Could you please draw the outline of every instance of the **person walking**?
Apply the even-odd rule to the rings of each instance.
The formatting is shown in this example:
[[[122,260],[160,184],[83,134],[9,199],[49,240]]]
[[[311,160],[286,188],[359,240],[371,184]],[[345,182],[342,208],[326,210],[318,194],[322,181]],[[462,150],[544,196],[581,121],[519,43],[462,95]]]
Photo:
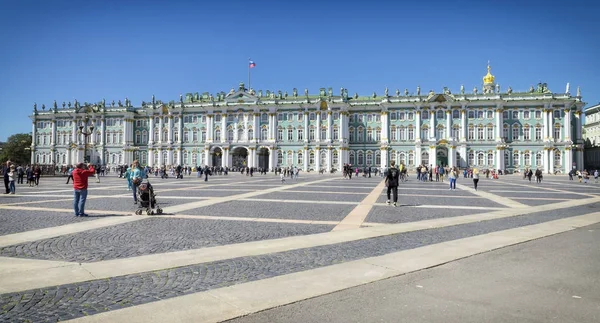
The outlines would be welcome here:
[[[10,172],[11,161],[9,160],[3,166],[3,171],[2,169],[4,182],[5,188],[5,193],[3,194],[8,194],[10,193],[9,182],[9,177],[8,173]]]
[[[473,182],[474,188],[477,192],[478,183],[479,179],[479,171],[476,167],[474,170],[473,168]]]
[[[23,184],[24,180],[24,173],[25,173],[24,169],[20,164],[17,168],[17,174],[18,178],[17,180],[17,184]]]
[[[135,160],[132,165],[129,175],[132,185],[134,204],[138,204],[137,197],[137,188],[138,186],[146,176],[144,170],[140,167],[139,162],[138,160]]]
[[[448,190],[455,190],[456,188],[456,179],[458,175],[458,171],[457,171],[456,167],[454,167],[449,171],[448,176],[450,183],[450,189]]]
[[[15,182],[17,175],[16,169],[14,164],[12,165],[10,165],[8,176],[9,180],[9,186],[10,194],[15,194]]]
[[[595,183],[599,183],[598,182],[599,173],[597,169],[596,171],[595,169],[594,174]]]
[[[95,170],[92,165],[88,163],[87,166],[83,163],[79,163],[73,171],[72,173],[73,177],[74,199],[73,203],[74,207],[75,216],[80,216],[84,217],[89,216],[84,212],[88,191],[88,178],[95,175]]]
[[[66,183],[67,184],[69,184],[69,181],[73,179],[72,173],[73,171],[73,167],[69,167],[68,172],[67,170],[68,177]]]
[[[131,175],[130,177],[132,170],[132,165],[130,165],[127,169],[124,176],[128,183],[128,191],[131,190],[132,190],[132,186]]]
[[[390,196],[393,192],[393,206],[397,208],[398,192],[398,187],[400,171],[395,166],[395,162],[393,159],[390,163],[390,167],[387,172],[386,176],[385,183],[387,187],[387,204],[390,205]]]
[[[537,184],[541,183],[543,178],[543,174],[541,170],[538,168],[535,173],[536,181]]]

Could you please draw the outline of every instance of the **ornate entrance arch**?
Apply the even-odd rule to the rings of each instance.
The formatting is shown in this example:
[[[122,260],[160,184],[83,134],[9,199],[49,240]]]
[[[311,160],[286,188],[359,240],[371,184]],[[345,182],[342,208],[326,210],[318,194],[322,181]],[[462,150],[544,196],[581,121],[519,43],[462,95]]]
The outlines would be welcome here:
[[[232,163],[231,166],[235,168],[239,168],[248,166],[248,149],[245,147],[236,147],[231,151],[232,159],[231,158]]]
[[[437,153],[436,160],[436,165],[444,166],[444,167],[448,165],[448,150],[446,146],[444,145],[442,146],[438,146],[436,150],[436,155]]]
[[[223,151],[220,147],[214,147],[212,151],[212,165],[215,166],[220,166],[222,165]]]
[[[270,150],[265,147],[261,147],[257,149],[258,160],[258,164],[257,167],[269,170],[270,165],[269,161],[270,157]]]

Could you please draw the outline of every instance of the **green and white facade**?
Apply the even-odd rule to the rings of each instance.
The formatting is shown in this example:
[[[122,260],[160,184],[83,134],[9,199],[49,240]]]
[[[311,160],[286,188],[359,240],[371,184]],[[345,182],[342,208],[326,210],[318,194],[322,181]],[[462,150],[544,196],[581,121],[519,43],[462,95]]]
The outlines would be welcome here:
[[[33,143],[31,149],[32,163],[66,165],[89,159],[93,163],[112,165],[128,164],[137,158],[142,164],[152,166],[197,165],[267,167],[298,167],[304,170],[340,170],[345,162],[357,167],[386,167],[392,159],[415,168],[419,163],[509,170],[522,170],[528,167],[541,168],[546,172],[569,171],[573,166],[583,164],[582,110],[585,105],[578,90],[577,96],[571,96],[568,87],[565,93],[551,93],[544,84],[525,92],[501,91],[488,70],[481,89],[465,93],[463,86],[456,95],[445,89],[440,93],[421,94],[419,87],[415,93],[395,91],[391,96],[386,89],[383,95],[373,94],[369,96],[348,95],[348,90],[342,88],[336,96],[331,88],[323,88],[316,94],[277,91],[255,92],[241,84],[227,93],[221,91],[218,95],[190,93],[168,103],[153,99],[135,108],[127,98],[124,104],[71,104],[40,111],[36,108],[31,116]],[[80,126],[85,124],[82,132],[92,132],[88,136],[81,134]]]

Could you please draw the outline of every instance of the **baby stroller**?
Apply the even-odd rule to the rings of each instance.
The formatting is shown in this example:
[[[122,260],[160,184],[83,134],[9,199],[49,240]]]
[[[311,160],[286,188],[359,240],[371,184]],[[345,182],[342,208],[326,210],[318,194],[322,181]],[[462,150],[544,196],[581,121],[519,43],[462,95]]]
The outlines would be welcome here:
[[[144,214],[144,210],[147,215],[152,215],[156,214],[158,215],[162,214],[163,210],[158,206],[152,186],[149,181],[145,180],[137,184],[137,198],[139,202],[139,207],[134,214],[139,215]],[[133,185],[136,185],[135,181]]]

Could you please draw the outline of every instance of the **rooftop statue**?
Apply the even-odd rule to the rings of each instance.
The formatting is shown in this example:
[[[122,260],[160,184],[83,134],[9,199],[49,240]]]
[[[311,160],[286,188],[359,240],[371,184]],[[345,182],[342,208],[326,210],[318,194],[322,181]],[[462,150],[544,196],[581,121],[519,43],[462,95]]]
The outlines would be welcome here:
[[[473,94],[477,95],[478,94],[478,90],[477,87],[474,87],[473,90]]]
[[[37,103],[34,103],[33,108],[34,111],[37,111]]]
[[[420,96],[421,94],[421,89],[419,85],[417,88],[417,96]]]
[[[329,88],[328,90],[328,94],[331,98],[333,96],[333,92],[332,88]]]
[[[252,88],[250,88],[249,93],[251,95],[255,95],[256,94],[254,89]]]
[[[323,88],[321,88],[319,92],[319,94],[321,97],[325,96],[325,89]]]
[[[430,90],[428,94],[428,96],[430,96],[435,95],[435,94],[434,90]]]
[[[460,89],[460,93],[464,95],[465,94],[465,90],[464,85],[461,85]]]
[[[342,86],[340,89],[340,96],[343,97],[344,97],[344,89]]]
[[[511,87],[509,85],[507,92],[508,94],[512,94],[513,91]]]
[[[180,103],[184,102],[183,101],[183,96],[181,93],[179,99]]]
[[[295,99],[298,95],[298,91],[297,88],[293,88],[293,93],[292,95]]]
[[[384,95],[386,98],[389,97],[389,92],[387,86],[384,91]]]
[[[359,96],[358,93],[355,92],[354,97],[354,99],[358,99]]]
[[[239,85],[239,91],[245,91],[245,86],[243,82],[240,82]]]
[[[284,93],[284,97],[287,98],[288,97],[288,93],[286,90]]]
[[[577,97],[581,97],[581,91],[579,85],[577,88]]]
[[[377,96],[376,92],[373,92],[372,97],[374,98],[378,97]]]
[[[274,91],[270,93],[270,97],[271,99],[275,99],[275,92]]]
[[[231,95],[235,93],[235,92],[234,88],[231,88],[228,95]]]
[[[119,107],[123,107],[123,105],[121,101],[122,100],[118,100],[118,105]]]
[[[62,107],[64,110],[66,105],[66,104],[63,100]]]
[[[496,93],[500,93],[500,85],[498,84],[496,84]]]
[[[305,88],[304,92],[305,96],[307,96],[308,98],[309,93],[307,88]]]
[[[72,105],[71,102],[68,102],[68,108],[70,109]]]
[[[102,102],[102,107],[105,107],[106,105],[106,101],[103,97]]]
[[[534,93],[535,90],[534,89],[533,85],[532,85],[529,90],[528,93]]]
[[[42,104],[42,110],[45,110],[45,104]]]
[[[193,100],[196,102],[200,101],[200,96],[198,92],[195,92],[193,96]]]
[[[261,98],[263,97],[263,93],[262,90],[259,90],[258,93],[258,97]]]
[[[282,91],[280,90],[278,90],[278,98],[281,99],[283,98]]]
[[[155,97],[156,96],[152,95],[152,103],[154,106],[155,102]]]
[[[407,88],[405,88],[404,93],[405,96],[409,96],[409,92]]]
[[[348,98],[348,89],[344,88],[344,98]]]
[[[114,107],[115,106],[115,102],[116,101],[112,100],[111,105],[111,107]]]
[[[77,109],[79,106],[79,104],[76,98],[74,104],[75,109]]]
[[[398,89],[397,88],[395,93],[398,98],[400,95],[400,90]]]
[[[53,107],[55,111],[56,111],[58,107],[57,104],[56,100],[54,100]]]
[[[212,103],[214,101],[214,97],[211,93],[209,96],[209,99]]]

